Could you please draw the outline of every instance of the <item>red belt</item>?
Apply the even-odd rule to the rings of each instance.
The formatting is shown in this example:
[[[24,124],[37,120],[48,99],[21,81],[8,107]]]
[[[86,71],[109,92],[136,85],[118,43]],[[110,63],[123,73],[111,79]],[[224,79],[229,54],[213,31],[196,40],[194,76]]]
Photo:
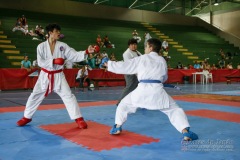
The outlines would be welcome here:
[[[45,97],[50,93],[52,92],[54,85],[54,74],[59,73],[63,71],[62,69],[53,71],[49,71],[43,68],[41,70],[47,73],[48,73],[49,84],[47,90],[45,94]]]

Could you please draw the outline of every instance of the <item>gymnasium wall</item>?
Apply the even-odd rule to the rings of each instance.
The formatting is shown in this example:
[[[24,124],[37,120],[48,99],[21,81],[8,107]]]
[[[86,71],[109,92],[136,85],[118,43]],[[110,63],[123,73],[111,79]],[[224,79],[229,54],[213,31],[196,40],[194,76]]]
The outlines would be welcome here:
[[[129,21],[147,22],[156,23],[178,24],[191,25],[196,25],[196,19],[198,18],[193,18],[180,15],[170,15],[162,14],[154,12],[140,10],[115,7],[111,7],[100,5],[95,5],[66,0],[11,0],[11,2],[5,0],[1,0],[0,8],[8,8],[21,10],[25,10],[39,12],[58,14],[87,17],[111,19]]]
[[[230,12],[217,12],[213,14],[212,21],[219,29],[213,27],[207,23],[196,17],[191,17],[180,15],[162,14],[154,12],[132,9],[121,8],[115,7],[111,7],[100,5],[95,5],[67,0],[11,0],[11,2],[7,0],[0,0],[0,8],[5,8],[30,11],[48,13],[66,15],[87,17],[100,18],[120,20],[129,21],[146,22],[153,23],[172,24],[181,25],[189,25],[196,26],[194,25],[202,26],[210,30],[221,37],[225,38],[227,40],[240,48],[240,29],[240,11],[238,10]],[[210,18],[209,17],[204,18]]]
[[[206,28],[214,33],[227,40],[231,43],[240,48],[240,20],[240,11],[239,9],[235,9],[227,12],[225,11],[217,11],[212,13],[212,21],[210,18],[210,13],[199,15],[197,16],[201,19],[198,19],[198,26],[202,26],[205,28]],[[209,25],[210,22],[213,25]]]

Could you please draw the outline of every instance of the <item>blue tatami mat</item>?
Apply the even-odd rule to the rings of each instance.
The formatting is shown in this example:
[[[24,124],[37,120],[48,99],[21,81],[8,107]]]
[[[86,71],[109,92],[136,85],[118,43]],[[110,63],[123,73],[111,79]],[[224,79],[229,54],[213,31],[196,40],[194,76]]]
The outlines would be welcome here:
[[[45,160],[53,159],[62,160],[146,160],[207,160],[236,160],[240,159],[240,148],[239,123],[230,122],[192,116],[188,116],[192,131],[196,132],[199,136],[199,140],[188,142],[182,142],[182,134],[177,131],[170,123],[166,115],[158,111],[151,111],[143,109],[139,109],[135,114],[130,114],[127,121],[123,126],[123,130],[130,131],[141,135],[155,138],[161,140],[158,142],[153,142],[148,144],[134,145],[130,147],[114,148],[110,150],[94,151],[63,138],[40,128],[39,125],[57,124],[74,122],[68,118],[70,117],[65,109],[59,109],[55,110],[47,110],[37,111],[32,122],[24,127],[17,127],[15,123],[22,116],[22,112],[4,113],[0,114],[0,160],[7,160],[24,159]],[[81,108],[82,113],[87,121],[92,121],[109,126],[113,125],[114,121],[116,106],[114,105],[98,107],[85,107]],[[238,108],[230,107],[219,107],[216,105],[204,105],[200,103],[183,102],[179,101],[179,105],[185,110],[196,110],[209,107],[215,110],[221,110],[227,112],[232,112]],[[90,128],[94,133],[94,128]]]

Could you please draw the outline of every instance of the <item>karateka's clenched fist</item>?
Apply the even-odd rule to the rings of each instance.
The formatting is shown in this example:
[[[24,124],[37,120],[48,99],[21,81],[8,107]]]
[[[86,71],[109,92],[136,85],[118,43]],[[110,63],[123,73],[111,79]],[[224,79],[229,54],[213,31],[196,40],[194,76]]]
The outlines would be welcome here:
[[[53,59],[53,64],[62,65],[63,65],[65,60],[62,58],[55,58],[57,59]]]
[[[93,53],[94,53],[95,48],[93,47],[95,46],[90,45],[86,51],[86,54]]]

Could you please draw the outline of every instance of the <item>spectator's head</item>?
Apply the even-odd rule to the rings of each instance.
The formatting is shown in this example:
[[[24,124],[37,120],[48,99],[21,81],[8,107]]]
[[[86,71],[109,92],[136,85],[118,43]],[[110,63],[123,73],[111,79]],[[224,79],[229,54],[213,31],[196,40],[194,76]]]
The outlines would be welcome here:
[[[151,52],[161,53],[160,52],[161,46],[161,41],[159,39],[155,38],[151,38],[149,39],[148,39],[146,48],[145,49],[145,54],[147,54]]]
[[[91,53],[89,53],[89,58],[93,58],[93,54]]]
[[[28,56],[26,54],[24,57],[25,62],[26,61],[28,60]]]
[[[85,71],[86,69],[86,65],[84,65],[81,67],[82,71]]]
[[[131,38],[130,40],[129,38],[128,45],[130,50],[135,51],[137,50],[137,40],[133,38]]]
[[[51,36],[55,39],[59,39],[60,35],[61,28],[58,24],[54,23],[53,23],[51,24],[50,24],[46,26],[46,30],[49,38]]]

